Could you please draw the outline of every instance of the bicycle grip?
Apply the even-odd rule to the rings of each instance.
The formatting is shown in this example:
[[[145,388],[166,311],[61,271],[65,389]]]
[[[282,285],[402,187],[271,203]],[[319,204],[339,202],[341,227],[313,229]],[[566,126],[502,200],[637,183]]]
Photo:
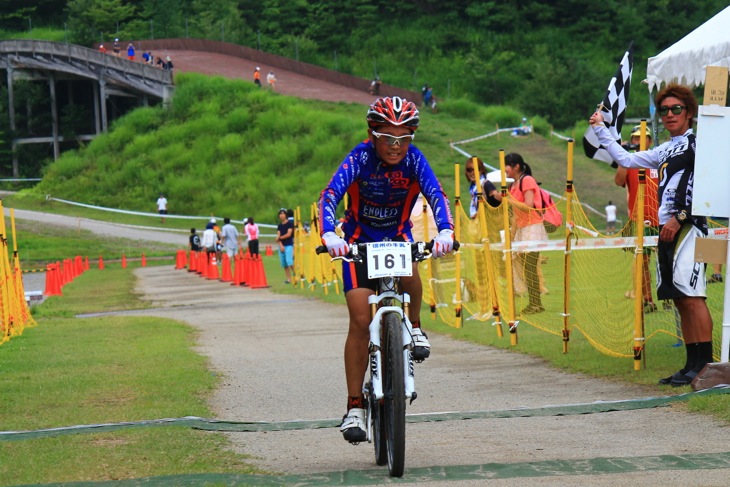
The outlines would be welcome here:
[[[327,253],[328,251],[327,247],[324,245],[320,245],[315,248],[315,252],[316,254],[320,254]]]

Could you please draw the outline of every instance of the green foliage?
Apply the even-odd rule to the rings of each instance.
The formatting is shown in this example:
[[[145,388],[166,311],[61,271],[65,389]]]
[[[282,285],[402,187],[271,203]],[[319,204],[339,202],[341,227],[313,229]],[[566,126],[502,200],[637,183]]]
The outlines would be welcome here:
[[[49,166],[35,192],[105,206],[148,211],[158,192],[164,191],[177,214],[214,214],[239,215],[262,212],[273,217],[277,208],[308,204],[314,201],[337,164],[363,134],[362,113],[355,119],[339,110],[328,110],[319,103],[299,101],[265,91],[251,89],[251,83],[194,75],[179,75],[175,97],[170,111],[159,108],[140,108],[114,123],[109,133],[99,137],[79,151],[65,153],[58,162]]]
[[[205,402],[216,384],[215,375],[208,370],[205,358],[192,351],[195,330],[172,320],[148,317],[113,316],[74,318],[76,314],[147,307],[134,293],[135,279],[130,269],[111,269],[87,271],[65,286],[63,297],[53,297],[33,310],[39,326],[31,328],[1,347],[0,367],[3,371],[3,407],[0,413],[0,430],[30,430],[61,426],[144,420],[191,415],[206,417],[214,416]],[[12,485],[85,480],[92,481],[205,472],[234,472],[251,473],[255,469],[244,463],[245,457],[229,452],[224,435],[209,432],[202,434],[189,428],[143,428],[133,431],[121,431],[29,440],[0,444],[3,460],[0,464],[0,477],[3,485]]]

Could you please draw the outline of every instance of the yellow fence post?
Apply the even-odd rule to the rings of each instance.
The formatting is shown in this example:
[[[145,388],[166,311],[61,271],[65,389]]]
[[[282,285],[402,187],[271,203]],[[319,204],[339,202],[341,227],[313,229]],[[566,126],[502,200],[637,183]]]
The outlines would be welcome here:
[[[504,239],[504,253],[506,260],[505,266],[508,290],[507,294],[508,306],[508,320],[510,335],[510,343],[512,346],[517,345],[518,341],[517,327],[518,323],[515,319],[515,309],[514,288],[512,262],[513,258],[511,250],[511,239],[509,213],[509,193],[507,189],[505,170],[505,153],[504,149],[500,149],[499,154],[501,177],[501,190],[503,198],[502,205],[504,206],[503,215]]]
[[[454,326],[460,329],[463,325],[463,321],[461,283],[461,254],[457,251],[455,254],[455,322]],[[460,172],[459,168],[460,166],[458,163],[454,165],[455,171],[455,214],[457,214],[460,209],[461,204],[460,199]],[[458,241],[461,237],[461,229],[460,218],[457,216],[454,221],[455,225],[455,237]]]
[[[563,344],[563,354],[568,353],[568,345],[570,337],[570,295],[571,273],[572,235],[572,227],[573,217],[572,212],[573,190],[573,167],[574,161],[573,157],[574,143],[573,139],[568,139],[568,146],[566,183],[567,203],[566,214],[565,237],[564,267],[563,286],[564,297],[563,302],[563,328],[562,332]]]

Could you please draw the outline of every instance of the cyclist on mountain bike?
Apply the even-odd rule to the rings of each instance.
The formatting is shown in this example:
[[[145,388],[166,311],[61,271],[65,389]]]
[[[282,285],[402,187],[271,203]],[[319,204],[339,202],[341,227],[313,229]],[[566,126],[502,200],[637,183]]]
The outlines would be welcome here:
[[[320,230],[323,243],[332,257],[347,255],[351,243],[379,242],[384,240],[413,241],[410,217],[420,192],[424,194],[432,209],[439,233],[434,240],[433,257],[441,257],[453,250],[453,224],[447,197],[424,155],[411,143],[419,123],[419,111],[414,103],[398,97],[384,97],[376,100],[367,112],[368,139],[355,147],[343,161],[320,196],[319,211],[321,222]],[[350,319],[344,354],[348,395],[347,412],[340,429],[347,442],[356,443],[366,440],[366,413],[362,387],[368,364],[369,326],[371,318],[368,296],[375,294],[377,279],[368,280],[365,262],[357,264],[343,261],[343,283]],[[410,295],[409,319],[413,325],[414,360],[421,361],[430,355],[430,343],[420,327],[420,311],[422,295],[422,285],[415,262],[412,277],[401,277],[403,291]],[[344,239],[334,233],[338,221],[335,208],[347,192],[349,204],[342,227]]]

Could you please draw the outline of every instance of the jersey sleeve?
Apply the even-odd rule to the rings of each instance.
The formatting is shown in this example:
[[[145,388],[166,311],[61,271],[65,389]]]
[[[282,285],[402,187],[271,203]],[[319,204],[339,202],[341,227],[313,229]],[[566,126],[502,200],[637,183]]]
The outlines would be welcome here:
[[[336,212],[338,204],[343,198],[351,184],[355,181],[360,170],[360,162],[364,156],[363,152],[356,148],[344,159],[333,175],[331,179],[320,195],[318,206],[320,221],[320,236],[327,232],[334,232],[337,224]]]
[[[659,153],[656,148],[646,150],[632,153],[626,150],[613,139],[609,131],[602,123],[592,128],[598,138],[599,142],[608,152],[613,160],[621,166],[629,168],[656,168],[659,164]]]

